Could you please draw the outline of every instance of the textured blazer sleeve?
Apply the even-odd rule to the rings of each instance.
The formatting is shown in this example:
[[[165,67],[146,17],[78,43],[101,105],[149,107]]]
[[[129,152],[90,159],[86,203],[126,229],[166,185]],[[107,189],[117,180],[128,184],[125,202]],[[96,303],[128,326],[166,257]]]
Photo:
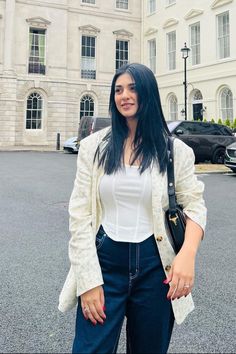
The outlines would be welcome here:
[[[93,160],[94,153],[88,141],[86,140],[81,141],[77,161],[77,171],[73,189],[69,204],[69,229],[71,234],[71,238],[69,244],[69,256],[72,268],[76,279],[77,287],[77,296],[95,287],[103,284],[103,280],[95,244],[95,235],[93,235],[92,226],[92,182]]]
[[[206,224],[206,216],[207,212],[203,198],[204,186],[203,182],[198,180],[195,174],[195,165],[194,167],[195,157],[192,149],[184,143],[178,139],[175,139],[174,144],[174,153],[175,175],[175,182],[177,202],[183,206],[185,214],[200,226],[204,232]]]

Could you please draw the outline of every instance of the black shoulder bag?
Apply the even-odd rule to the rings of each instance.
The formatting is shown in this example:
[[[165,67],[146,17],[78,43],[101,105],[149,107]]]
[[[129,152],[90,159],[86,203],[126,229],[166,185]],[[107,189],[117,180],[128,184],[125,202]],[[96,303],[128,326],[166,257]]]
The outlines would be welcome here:
[[[177,204],[175,190],[174,167],[174,158],[173,147],[174,137],[168,137],[168,147],[169,159],[167,168],[168,184],[169,209],[165,213],[166,223],[169,230],[169,235],[170,241],[174,249],[176,254],[177,254],[183,245],[186,225],[186,218],[184,214],[181,206]]]

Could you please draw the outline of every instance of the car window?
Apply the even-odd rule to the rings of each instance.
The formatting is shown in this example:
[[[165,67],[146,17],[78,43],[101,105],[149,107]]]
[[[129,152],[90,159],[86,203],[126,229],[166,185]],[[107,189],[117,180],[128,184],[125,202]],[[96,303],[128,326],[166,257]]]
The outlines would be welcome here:
[[[94,129],[93,131],[95,132],[109,126],[110,124],[111,126],[111,119],[109,118],[103,118],[97,117],[95,123]]]
[[[181,130],[183,135],[190,135],[194,134],[194,123],[190,122],[180,122],[182,123],[178,125],[174,131],[175,133],[179,131],[177,130]]]
[[[222,126],[219,127],[220,131],[221,131],[222,135],[227,135],[228,137],[228,135],[232,136],[233,134],[233,133],[230,128],[227,127],[222,125]]]

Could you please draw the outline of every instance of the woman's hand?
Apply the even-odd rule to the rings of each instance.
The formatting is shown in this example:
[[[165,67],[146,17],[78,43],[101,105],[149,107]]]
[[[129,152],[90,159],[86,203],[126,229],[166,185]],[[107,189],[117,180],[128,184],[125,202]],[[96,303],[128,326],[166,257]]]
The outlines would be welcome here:
[[[105,305],[104,292],[102,286],[98,286],[86,292],[80,296],[81,300],[81,305],[83,313],[85,318],[88,319],[95,325],[96,325],[98,321],[99,323],[103,324],[105,319],[106,319],[106,316],[104,312],[105,308],[104,303]]]
[[[166,280],[163,282],[166,284],[170,284],[170,288],[167,295],[167,298],[173,300],[182,296],[186,296],[190,293],[192,289],[194,284],[195,254],[185,250],[186,249],[181,249],[175,258],[172,264],[171,269]]]

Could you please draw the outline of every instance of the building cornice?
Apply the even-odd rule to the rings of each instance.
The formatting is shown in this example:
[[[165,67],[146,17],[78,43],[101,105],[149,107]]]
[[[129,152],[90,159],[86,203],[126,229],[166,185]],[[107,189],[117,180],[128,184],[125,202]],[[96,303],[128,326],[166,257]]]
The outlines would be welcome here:
[[[154,27],[151,27],[147,29],[147,30],[144,34],[144,36],[149,36],[154,34],[158,32],[158,29]]]
[[[120,38],[129,38],[133,37],[133,34],[130,32],[124,29],[120,29],[120,30],[113,31],[113,34]]]
[[[40,28],[47,28],[51,23],[51,22],[41,17],[34,17],[26,19],[26,21],[30,26]]]
[[[85,26],[80,26],[78,27],[81,32],[88,34],[98,34],[100,31],[100,29],[94,26],[90,25],[83,25]]]
[[[191,9],[184,17],[185,20],[188,20],[200,15],[203,14],[204,11],[200,9]]]
[[[178,24],[179,22],[178,20],[174,18],[171,18],[166,21],[165,22],[163,25],[163,29],[165,29],[173,26]]]
[[[213,9],[226,5],[233,2],[233,0],[216,0],[212,3],[211,8]]]

